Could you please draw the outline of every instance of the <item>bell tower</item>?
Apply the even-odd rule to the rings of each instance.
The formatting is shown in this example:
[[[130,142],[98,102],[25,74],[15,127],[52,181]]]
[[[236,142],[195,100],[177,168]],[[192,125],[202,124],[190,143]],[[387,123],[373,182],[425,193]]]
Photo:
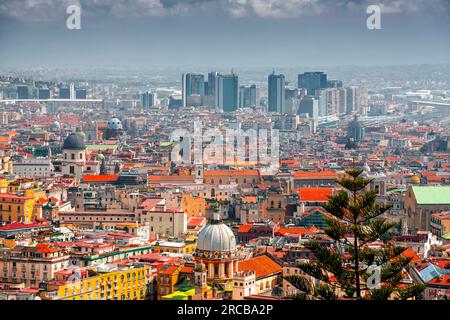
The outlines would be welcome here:
[[[203,183],[203,166],[202,164],[198,164],[196,165],[195,166],[195,183],[199,184]]]
[[[194,281],[195,293],[203,298],[205,293],[207,289],[207,270],[205,265],[200,259],[200,262],[197,262],[194,271]]]

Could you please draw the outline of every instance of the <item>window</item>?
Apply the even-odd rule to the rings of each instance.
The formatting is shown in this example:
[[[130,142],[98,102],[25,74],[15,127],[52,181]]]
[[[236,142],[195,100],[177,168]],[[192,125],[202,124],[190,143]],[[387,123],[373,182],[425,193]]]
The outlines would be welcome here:
[[[75,159],[75,155],[73,152],[71,155],[71,159],[74,160]]]

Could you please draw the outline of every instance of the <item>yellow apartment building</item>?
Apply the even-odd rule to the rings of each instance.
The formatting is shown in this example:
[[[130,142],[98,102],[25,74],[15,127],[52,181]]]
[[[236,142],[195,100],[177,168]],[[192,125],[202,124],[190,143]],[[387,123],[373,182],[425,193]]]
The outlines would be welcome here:
[[[45,291],[41,295],[42,300],[144,300],[146,296],[147,286],[148,280],[146,274],[146,267],[142,264],[136,264],[131,266],[119,266],[114,270],[99,270],[81,269],[81,271],[74,272],[67,269],[57,275],[57,280],[49,282]]]
[[[4,193],[0,195],[1,223],[10,223],[15,221],[20,222],[28,223],[32,221],[34,217],[34,206],[35,202],[34,197],[28,196],[21,196],[14,194]]]

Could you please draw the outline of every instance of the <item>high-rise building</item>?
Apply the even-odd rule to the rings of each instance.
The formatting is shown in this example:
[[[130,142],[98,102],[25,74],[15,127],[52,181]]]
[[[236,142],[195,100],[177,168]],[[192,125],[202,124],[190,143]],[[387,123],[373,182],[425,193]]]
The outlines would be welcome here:
[[[216,111],[223,112],[232,112],[237,110],[239,103],[239,95],[238,76],[233,73],[228,75],[223,75],[219,74],[216,79],[215,88],[215,103]]]
[[[339,102],[338,113],[341,114],[345,114],[347,109],[347,92],[345,88],[338,88],[337,90],[339,94]]]
[[[182,75],[182,88],[183,106],[197,106],[202,104],[202,98],[205,94],[204,83],[204,75],[200,74],[187,73]],[[193,96],[197,98],[190,99]]]
[[[47,88],[39,88],[38,91],[38,99],[50,99],[50,90]]]
[[[69,87],[70,91],[70,99],[76,99],[76,95],[75,84],[73,83],[71,83]]]
[[[59,98],[62,99],[70,99],[70,89],[66,87],[60,87],[59,92]]]
[[[302,97],[302,94],[300,89],[296,88],[286,88],[285,91],[285,109],[283,113],[295,115],[297,114],[299,104]]]
[[[208,74],[208,79],[207,92],[205,88],[205,94],[208,95],[214,95],[215,93],[216,80],[218,75],[219,75],[218,72],[211,72],[209,73]]]
[[[285,110],[285,76],[282,74],[277,75],[274,72],[268,76],[268,111],[271,112],[283,113]]]
[[[305,96],[300,102],[298,110],[298,115],[304,114],[308,114],[308,116],[314,120],[316,120],[319,116],[319,106],[318,99],[312,96]]]
[[[259,97],[259,93],[257,88],[254,84],[250,86],[240,86],[239,93],[239,106],[240,108],[247,107],[256,107],[258,104]]]
[[[29,91],[29,87],[25,85],[20,85],[22,86],[17,86],[17,93],[18,99],[29,99],[30,97]]]
[[[78,88],[77,90],[76,88],[75,98],[78,99],[86,99],[87,97],[87,93],[86,89],[82,88]]]
[[[340,90],[336,88],[328,88],[324,89],[320,89],[316,90],[316,96],[319,101],[319,116],[328,116],[338,114],[341,107],[340,106],[341,99],[340,98]]]
[[[146,108],[153,107],[156,103],[156,94],[153,93],[149,91],[148,91],[141,94],[141,104],[142,108]]]
[[[306,72],[298,75],[298,88],[303,88],[307,90],[307,94],[310,95],[314,95],[317,89],[326,88],[328,84],[327,81],[327,75],[323,72]]]
[[[357,113],[364,114],[368,106],[368,88],[364,86],[354,86],[346,88],[347,98],[347,114]]]
[[[342,88],[343,86],[343,84],[341,80],[337,80],[333,79],[332,80],[328,80],[327,83],[327,87],[330,88]]]
[[[171,96],[169,97],[168,108],[171,109],[178,109],[182,107],[182,97],[180,96]]]

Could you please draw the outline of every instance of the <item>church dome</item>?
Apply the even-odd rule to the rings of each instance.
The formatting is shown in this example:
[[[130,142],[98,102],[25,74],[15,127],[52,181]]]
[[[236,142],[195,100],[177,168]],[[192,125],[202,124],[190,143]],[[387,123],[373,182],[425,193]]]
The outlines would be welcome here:
[[[112,119],[108,121],[107,125],[107,129],[112,130],[123,130],[122,124],[120,120],[117,118],[112,118]]]
[[[229,253],[236,251],[236,240],[234,235],[231,229],[226,225],[220,222],[217,222],[206,225],[200,232],[198,236],[197,243],[197,250],[204,251],[220,253],[226,252]]]
[[[364,171],[369,173],[370,172],[371,172],[370,166],[366,163],[368,162],[366,162],[363,167],[363,169]]]
[[[63,145],[63,149],[78,150],[84,150],[86,147],[83,139],[79,134],[75,133],[71,133],[64,141]]]
[[[419,184],[420,182],[420,177],[419,177],[416,175],[411,178],[411,183],[414,184]]]

